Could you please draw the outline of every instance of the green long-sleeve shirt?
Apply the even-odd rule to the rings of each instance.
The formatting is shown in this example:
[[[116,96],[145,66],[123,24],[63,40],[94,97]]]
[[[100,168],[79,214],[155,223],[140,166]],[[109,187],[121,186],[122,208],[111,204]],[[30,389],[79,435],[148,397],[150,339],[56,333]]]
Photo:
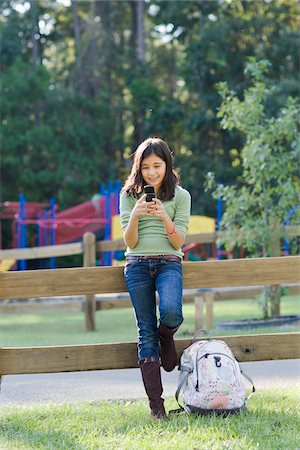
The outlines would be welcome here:
[[[134,249],[127,247],[125,255],[135,255],[139,256],[154,255],[161,255],[172,254],[182,257],[183,253],[181,249],[175,250],[170,243],[162,221],[160,218],[148,216],[140,216],[138,226],[138,242]],[[191,205],[191,197],[188,191],[179,186],[175,188],[175,196],[169,201],[163,202],[165,209],[171,220],[175,223],[178,230],[184,235],[188,229]],[[122,192],[120,199],[120,218],[123,231],[125,231],[129,221],[131,212],[135,205],[137,199]]]

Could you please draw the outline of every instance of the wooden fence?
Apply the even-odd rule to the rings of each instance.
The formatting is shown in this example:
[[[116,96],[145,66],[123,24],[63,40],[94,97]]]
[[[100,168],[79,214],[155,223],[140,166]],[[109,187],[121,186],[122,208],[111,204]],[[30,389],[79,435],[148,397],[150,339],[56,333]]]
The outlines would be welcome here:
[[[137,345],[133,342],[128,343],[96,344],[25,348],[0,348],[0,375],[17,374],[50,373],[78,371],[123,369],[138,367],[137,360]],[[300,358],[300,333],[274,334],[231,336],[221,337],[232,349],[237,359],[241,362],[288,359]],[[178,354],[191,344],[191,339],[179,339],[175,341]]]
[[[54,257],[70,256],[71,255],[84,254],[86,248],[85,237],[82,242],[50,246],[36,247],[21,249],[22,248],[3,250],[0,249],[0,261],[5,260],[38,259]],[[218,238],[222,237],[223,232],[216,232],[212,233],[199,233],[186,235],[185,244],[193,243],[215,243]],[[126,247],[123,239],[116,239],[118,240],[106,241],[101,241],[95,242],[95,252],[99,252],[124,250]],[[296,237],[300,235],[300,226],[288,226],[282,228],[280,231],[281,235],[287,237]],[[87,232],[85,236],[93,233]],[[91,240],[88,245],[92,245]]]
[[[123,267],[114,267],[103,266],[97,267],[33,270],[14,272],[0,272],[0,298],[5,299],[55,296],[84,295],[125,292],[126,288],[123,275]],[[183,262],[183,285],[184,289],[207,288],[234,286],[249,286],[294,283],[299,282],[300,266],[300,256],[261,258],[194,262]]]
[[[0,348],[0,375],[11,374],[79,371],[86,370],[119,369],[137,367],[136,343],[119,343],[115,344],[82,345],[50,347],[16,348]],[[122,267],[87,267],[83,268],[25,271],[21,272],[6,272],[0,273],[0,298],[6,299],[69,295],[87,295],[125,292],[125,287]],[[299,282],[300,266],[300,256],[197,262],[183,262],[183,283],[185,289],[224,287],[229,286],[248,286],[293,283]],[[258,361],[263,360],[300,358],[300,333],[286,333],[283,334],[232,336],[222,338],[230,345],[240,361]],[[179,353],[190,344],[190,339],[176,340],[176,346]]]
[[[83,267],[91,267],[95,266],[97,252],[112,251],[124,249],[125,245],[123,239],[112,241],[104,241],[96,242],[94,233],[86,232],[82,242],[69,244],[22,249],[0,250],[0,260],[40,259],[43,258],[68,256],[79,254],[83,254]],[[201,294],[196,293],[193,297],[195,303],[196,315],[196,328],[201,326],[203,305],[206,305],[206,310],[207,326],[211,327],[213,318],[213,314],[212,310],[213,306],[213,294],[209,293]],[[86,294],[84,303],[85,319],[85,324],[88,331],[95,329],[95,314],[97,307],[94,294]],[[193,242],[202,243],[213,243],[223,234],[219,232],[213,233],[203,233],[186,235],[186,244]],[[294,226],[290,226],[281,228],[280,233],[288,237],[298,236],[300,233],[300,227]],[[191,301],[191,294],[187,296]],[[279,305],[276,313],[279,314]]]

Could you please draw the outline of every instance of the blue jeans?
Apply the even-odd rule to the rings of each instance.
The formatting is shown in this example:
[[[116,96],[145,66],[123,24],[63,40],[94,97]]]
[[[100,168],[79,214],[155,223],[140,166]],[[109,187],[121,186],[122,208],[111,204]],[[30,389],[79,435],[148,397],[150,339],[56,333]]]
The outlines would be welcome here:
[[[124,272],[126,284],[130,295],[135,314],[138,331],[138,353],[139,359],[147,357],[159,357],[159,346],[158,323],[156,311],[156,304],[155,293],[158,292],[159,296],[159,308],[160,322],[169,328],[176,328],[183,322],[182,309],[182,266],[180,262],[157,260],[146,260],[134,262],[127,262],[125,266]]]

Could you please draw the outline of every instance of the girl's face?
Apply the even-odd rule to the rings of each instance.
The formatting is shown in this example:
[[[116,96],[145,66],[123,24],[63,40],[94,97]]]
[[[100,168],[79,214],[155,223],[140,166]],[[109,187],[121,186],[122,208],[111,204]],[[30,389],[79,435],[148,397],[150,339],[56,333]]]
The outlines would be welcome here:
[[[166,162],[153,153],[141,161],[141,172],[144,180],[146,184],[150,184],[154,186],[155,193],[159,193],[158,192],[163,182],[166,172]]]

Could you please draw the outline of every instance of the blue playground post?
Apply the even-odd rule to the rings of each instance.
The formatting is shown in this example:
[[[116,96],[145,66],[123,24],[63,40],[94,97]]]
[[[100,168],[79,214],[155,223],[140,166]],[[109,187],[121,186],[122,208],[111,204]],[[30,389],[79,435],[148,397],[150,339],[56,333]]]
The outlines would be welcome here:
[[[223,210],[223,204],[222,197],[219,197],[217,201],[217,231],[220,231],[221,227],[221,223]],[[218,246],[217,249],[217,259],[220,260],[222,259],[221,250],[222,252],[222,246]]]
[[[37,227],[37,246],[39,247],[43,245],[42,237],[42,228],[40,224],[40,222],[42,219],[42,214],[40,211],[37,216],[38,220]]]
[[[51,220],[50,235],[50,245],[55,245],[55,199],[53,196],[50,201],[50,216]],[[50,268],[53,269],[55,268],[55,257],[51,257],[50,260]]]
[[[37,217],[38,220],[37,225],[37,246],[40,247],[43,245],[43,230],[41,225],[40,222],[42,219],[42,213],[40,212],[38,212]],[[39,263],[39,268],[42,268],[42,261],[40,258],[38,265]]]
[[[116,183],[115,188],[115,192],[117,195],[117,200],[118,202],[117,211],[119,215],[120,209],[120,192],[122,187],[122,183],[121,180],[117,180]]]
[[[116,182],[115,187],[115,194],[117,197],[117,213],[119,216],[120,212],[120,194],[122,186],[122,183],[120,179],[119,178]],[[114,259],[120,261],[123,259],[124,253],[124,252],[120,250],[116,250],[114,253]]]
[[[19,222],[20,220],[19,227],[19,231],[20,235],[19,240],[19,244],[20,248],[26,248],[26,224],[22,222],[26,219],[26,214],[25,209],[26,201],[25,197],[23,193],[22,192],[19,196],[20,207],[19,208]],[[19,270],[26,270],[26,260],[20,260],[19,263]]]
[[[297,209],[300,209],[300,205],[295,207],[294,207],[290,209],[284,221],[284,226],[288,226],[290,221],[291,216],[296,213]],[[289,255],[289,241],[286,237],[284,240],[284,250],[285,254]]]
[[[104,196],[105,198],[105,216],[106,222],[104,228],[104,240],[110,240],[111,238],[111,210],[110,193],[110,189],[112,189],[112,183],[110,180],[108,187],[108,189],[105,188],[105,185],[101,184],[100,189],[100,194]],[[112,257],[111,252],[105,252],[104,255],[104,259],[105,265],[109,266],[112,265]]]
[[[104,228],[104,240],[111,240],[112,236],[112,214],[115,213],[115,209],[112,204],[117,194],[117,213],[119,213],[119,195],[121,188],[121,180],[117,180],[115,184],[111,179],[109,181],[107,190],[104,184],[100,184],[100,195],[105,196],[105,214],[104,214],[106,221]],[[113,252],[105,252],[104,259],[105,265],[112,265]]]
[[[47,224],[48,214],[48,210],[46,209],[44,209],[43,214],[44,223],[43,232],[43,242],[44,246],[48,245]]]

